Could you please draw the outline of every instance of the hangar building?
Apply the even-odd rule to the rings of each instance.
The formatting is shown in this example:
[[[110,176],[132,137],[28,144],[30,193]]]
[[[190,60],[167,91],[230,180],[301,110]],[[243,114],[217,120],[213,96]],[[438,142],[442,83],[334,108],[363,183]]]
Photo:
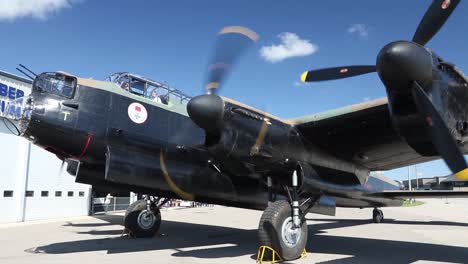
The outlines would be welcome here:
[[[54,155],[31,144],[25,139],[12,135],[1,119],[0,121],[0,223],[17,222],[32,220],[47,219],[59,217],[87,215],[90,209],[90,202],[91,186],[75,183],[75,178],[67,173],[61,161]],[[12,101],[18,102],[31,91],[31,80],[8,73],[0,71],[0,117],[7,115],[6,110]],[[21,111],[21,105],[17,105],[14,111]]]

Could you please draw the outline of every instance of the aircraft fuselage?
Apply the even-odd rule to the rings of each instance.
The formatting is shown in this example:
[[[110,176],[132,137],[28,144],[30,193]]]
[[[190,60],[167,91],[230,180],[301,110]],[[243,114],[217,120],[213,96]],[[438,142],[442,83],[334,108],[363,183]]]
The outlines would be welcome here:
[[[303,197],[319,196],[326,189],[328,194],[338,197],[337,206],[360,207],[369,207],[401,204],[401,200],[368,197],[364,198],[366,194],[387,189],[399,189],[398,185],[373,176],[367,178],[369,171],[355,164],[332,157],[303,138],[292,125],[255,109],[227,99],[225,108],[229,110],[222,133],[211,140],[187,115],[184,104],[173,102],[166,105],[123,90],[111,83],[88,80],[89,86],[82,80],[71,93],[65,94],[34,87],[29,100],[31,111],[30,118],[23,121],[23,136],[72,164],[68,171],[77,176],[76,181],[113,189],[145,193],[162,196],[248,208],[263,209],[268,205],[267,176],[271,176],[275,184],[274,194],[277,199],[286,199],[287,194],[280,183],[289,183],[291,174],[299,160],[304,172],[301,182],[300,192]],[[322,179],[325,170],[341,172],[341,180],[326,184]]]

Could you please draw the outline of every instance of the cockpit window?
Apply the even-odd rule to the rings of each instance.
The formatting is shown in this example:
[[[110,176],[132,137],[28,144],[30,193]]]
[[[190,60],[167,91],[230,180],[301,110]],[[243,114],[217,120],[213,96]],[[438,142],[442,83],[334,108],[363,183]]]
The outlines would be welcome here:
[[[168,86],[167,84],[155,81],[141,76],[126,72],[112,74],[112,75],[107,78],[108,81],[118,84],[121,88],[127,91],[138,95],[154,101],[160,103],[168,105],[171,102],[179,102],[183,104],[187,103],[191,97],[185,94],[178,90]]]
[[[142,81],[132,79],[130,83],[130,91],[135,94],[140,95],[144,95],[145,93],[145,83],[141,82]]]
[[[148,84],[146,97],[156,102],[166,104],[166,106],[169,102],[169,94],[167,90],[151,85],[149,85]]]
[[[33,89],[37,91],[43,92],[69,98],[73,97],[77,82],[76,78],[58,73],[43,73],[38,76],[35,80],[33,85]]]

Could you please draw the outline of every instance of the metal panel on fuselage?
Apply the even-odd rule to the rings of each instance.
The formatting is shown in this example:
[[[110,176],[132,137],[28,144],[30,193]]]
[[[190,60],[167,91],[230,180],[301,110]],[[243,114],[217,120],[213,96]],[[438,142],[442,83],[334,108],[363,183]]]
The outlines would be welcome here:
[[[199,145],[204,143],[204,132],[192,122],[190,118],[175,112],[168,111],[162,107],[155,106],[160,103],[151,104],[128,97],[113,93],[109,93],[111,97],[108,121],[108,129],[107,134],[109,142],[117,144],[124,144],[130,147],[145,147],[138,144],[146,143],[148,148],[157,149],[163,148],[169,145],[181,145],[190,146]],[[131,116],[134,111],[141,111],[141,119],[132,121]],[[118,132],[125,142],[115,141],[116,137],[115,132]]]

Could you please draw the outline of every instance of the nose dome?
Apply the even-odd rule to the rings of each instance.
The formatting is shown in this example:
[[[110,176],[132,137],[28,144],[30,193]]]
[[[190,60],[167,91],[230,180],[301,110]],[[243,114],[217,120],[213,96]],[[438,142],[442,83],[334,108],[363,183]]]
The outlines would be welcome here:
[[[422,83],[432,78],[432,57],[429,51],[419,44],[407,41],[397,41],[384,46],[377,56],[377,61],[376,63],[379,76],[386,86],[390,85],[396,89],[406,89],[411,82],[416,81]]]
[[[211,95],[202,95],[192,98],[189,102],[187,106],[187,110],[190,117],[198,126],[207,131],[211,131],[217,129],[220,125],[222,121],[224,114],[224,102],[221,97],[215,95],[209,94]]]

